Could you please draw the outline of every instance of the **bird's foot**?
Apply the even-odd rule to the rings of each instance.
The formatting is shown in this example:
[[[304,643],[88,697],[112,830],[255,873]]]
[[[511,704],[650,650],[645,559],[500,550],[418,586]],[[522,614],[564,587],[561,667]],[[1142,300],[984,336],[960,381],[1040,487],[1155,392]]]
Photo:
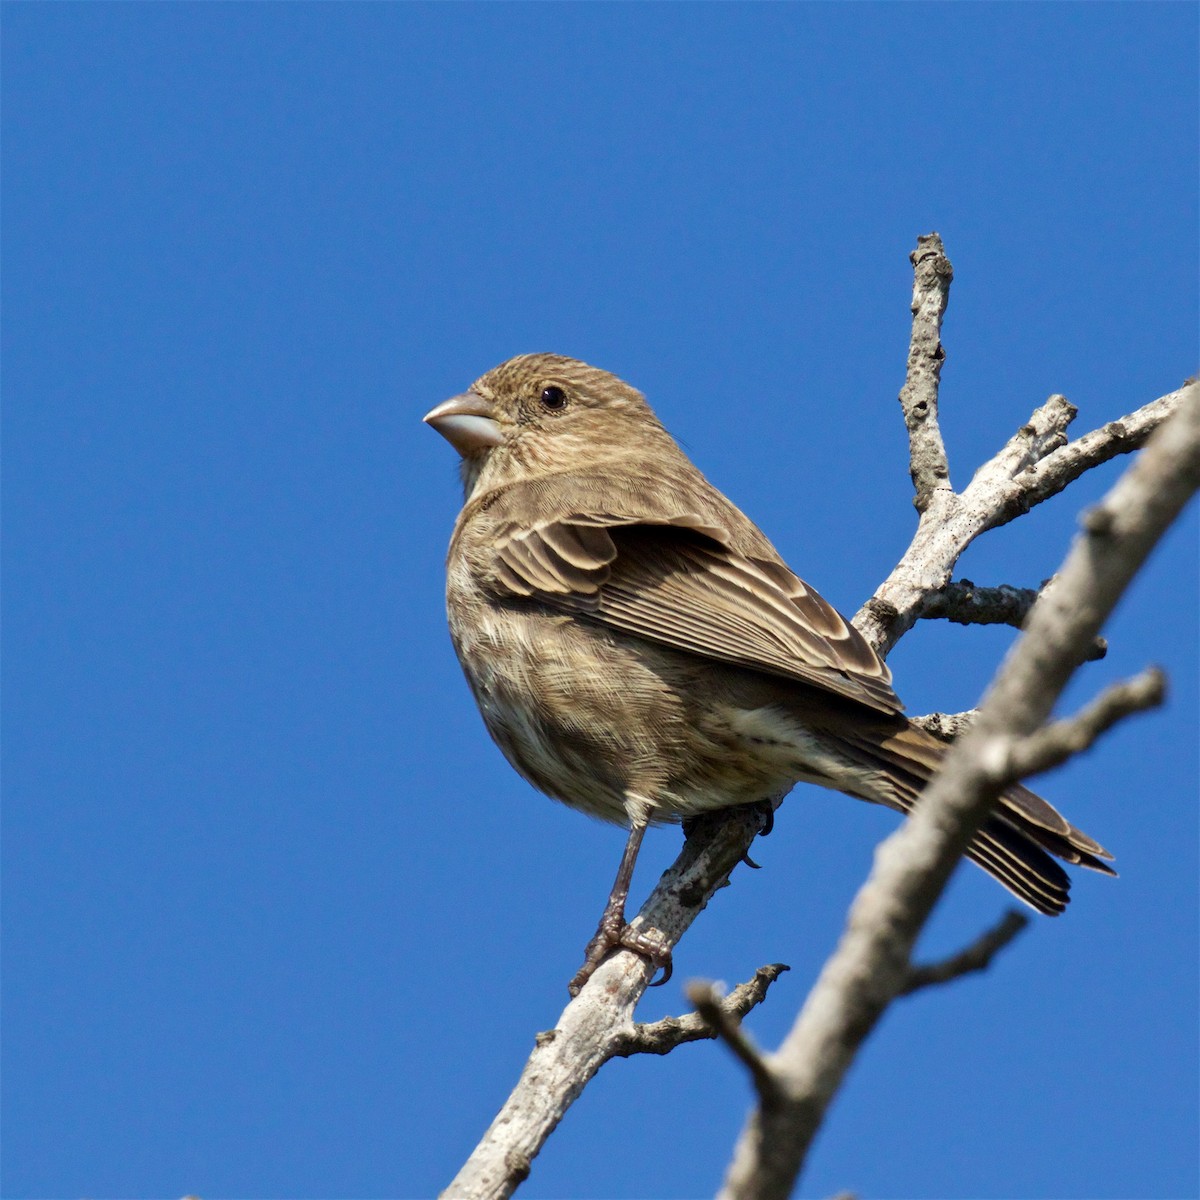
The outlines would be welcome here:
[[[769,800],[763,800],[747,806],[759,815],[762,821],[762,826],[757,836],[765,837],[771,833],[774,827],[775,813],[775,804]],[[741,861],[754,870],[761,869],[760,865],[752,859],[748,851],[742,855]]]
[[[624,922],[622,913],[612,914],[605,912],[595,935],[586,946],[584,963],[568,985],[570,996],[576,997],[600,964],[613,950],[628,949],[647,958],[654,967],[663,971],[662,977],[648,986],[661,986],[670,979],[673,971],[671,949],[662,933],[656,930],[638,929]]]
[[[765,837],[774,829],[776,801],[768,799],[747,803],[744,808],[758,815],[762,826],[756,836]],[[681,826],[686,840],[691,837],[705,820],[719,820],[731,810],[726,809],[707,812],[681,819]]]
[[[775,820],[775,812],[776,802],[769,800],[765,800],[754,803],[750,806],[753,810],[757,811],[763,820],[763,824],[757,836],[766,837],[773,831]]]

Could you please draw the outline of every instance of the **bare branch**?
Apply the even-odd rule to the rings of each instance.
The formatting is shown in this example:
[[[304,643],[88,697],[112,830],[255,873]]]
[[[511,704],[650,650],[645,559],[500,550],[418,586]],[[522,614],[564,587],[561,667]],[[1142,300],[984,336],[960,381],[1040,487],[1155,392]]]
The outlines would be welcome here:
[[[703,981],[692,981],[684,989],[689,1001],[695,1005],[698,1014],[712,1029],[749,1071],[761,1104],[768,1106],[773,1105],[779,1098],[779,1085],[766,1061],[747,1033],[743,1029],[739,1020],[726,1011],[721,995],[713,984]]]
[[[783,1085],[785,1100],[773,1106],[759,1106],[745,1127],[720,1195],[727,1200],[787,1198],[829,1103],[864,1039],[907,981],[912,944],[976,830],[989,813],[1004,780],[998,750],[1039,728],[1109,613],[1153,547],[1200,485],[1200,389],[1193,388],[1088,520],[1062,568],[1061,581],[1031,612],[1027,629],[1004,664],[972,727],[955,743],[907,822],[877,848],[872,874],[853,902],[845,932],[772,1064]]]
[[[623,949],[603,961],[581,992],[564,1009],[553,1031],[540,1036],[512,1093],[443,1195],[447,1197],[496,1200],[510,1196],[528,1174],[532,1162],[560,1120],[599,1069],[632,1034],[632,1013],[656,970],[645,957]],[[766,819],[760,806],[748,806],[704,815],[690,824],[690,833],[676,862],[666,871],[632,923],[656,929],[671,948],[719,888],[724,886]]]
[[[1097,507],[1090,512],[1054,587],[1048,588],[1028,620],[1028,633],[1040,630],[1042,640],[1055,647],[1069,647],[1070,653],[1045,653],[1045,661],[1035,669],[1030,648],[1007,664],[994,689],[1002,702],[1015,704],[1012,696],[1036,691],[1038,695],[1021,706],[1024,714],[1013,730],[1026,735],[1041,725],[1064,684],[1087,653],[1087,644],[1079,642],[1079,630],[1091,629],[1090,638],[1100,626],[1148,553],[1200,483],[1200,387],[1195,385],[1175,395],[1173,418],[1162,425],[1146,448]],[[1028,675],[1037,673],[1042,687],[1035,689]],[[1018,657],[1025,675],[1016,672]]]
[[[1105,732],[1127,716],[1162,705],[1166,692],[1166,679],[1160,668],[1152,667],[1133,678],[1110,686],[1076,716],[1048,724],[1011,745],[1008,752],[1009,774],[1014,781],[1049,770],[1088,748]]]
[[[1031,469],[1048,454],[1068,444],[1066,430],[1078,414],[1077,408],[1059,394],[1054,394],[1032,414],[1029,421],[1019,429],[993,458],[978,468],[972,480],[991,477],[1014,478]]]
[[[1041,589],[1018,588],[1007,585],[992,587],[979,587],[969,580],[952,582],[924,597],[917,616],[921,619],[945,619],[958,624],[1002,624],[1017,628],[1022,628],[1030,610],[1044,590],[1053,585],[1054,577],[1043,582]],[[1107,654],[1107,642],[1102,638],[1096,638],[1089,652],[1088,661],[1099,660]]]
[[[1029,923],[1029,918],[1024,914],[1011,909],[998,923],[957,954],[936,963],[910,966],[907,978],[897,994],[903,996],[927,987],[948,982],[967,974],[986,970],[997,953],[1008,945]]]
[[[945,619],[957,624],[1001,624],[1020,628],[1038,595],[1038,590],[1001,585],[992,587],[979,587],[968,579],[950,583],[928,595],[923,602],[919,615],[921,619]]]
[[[717,1037],[717,1030],[699,1011],[680,1017],[668,1017],[652,1023],[634,1025],[629,1032],[620,1036],[613,1048],[613,1057],[629,1057],[642,1053],[661,1055],[668,1053],[679,1045],[698,1040],[710,1040]],[[742,1020],[752,1009],[765,1000],[769,988],[789,967],[784,964],[771,964],[758,969],[752,979],[740,984],[726,997],[720,1000],[720,1006],[727,1018],[735,1022]]]
[[[918,246],[909,257],[915,269],[912,305],[913,320],[905,383],[899,396],[910,441],[910,472],[916,491],[913,503],[920,513],[926,510],[935,491],[950,488],[948,460],[938,422],[938,393],[940,376],[945,354],[939,337],[953,273],[939,234],[933,233],[918,238]]]
[[[910,718],[912,722],[943,742],[952,742],[968,729],[979,713],[976,708],[958,713],[944,713],[938,712]]]
[[[1056,449],[1030,470],[1028,478],[1022,478],[1019,494],[1013,496],[990,527],[997,527],[1010,521],[1035,505],[1057,494],[1087,471],[1119,455],[1139,449],[1147,439],[1181,404],[1190,385],[1184,386],[1125,416]]]
[[[874,647],[884,656],[918,619],[927,594],[947,586],[959,557],[979,534],[1004,524],[1061,490],[1090,467],[1119,454],[1138,449],[1155,430],[1182,405],[1186,387],[1155,400],[1127,416],[1035,460],[1038,453],[1053,444],[1074,411],[1056,396],[1041,407],[1000,453],[982,467],[962,494],[939,490],[936,503],[923,514],[915,537],[900,562],[853,619],[853,623]]]

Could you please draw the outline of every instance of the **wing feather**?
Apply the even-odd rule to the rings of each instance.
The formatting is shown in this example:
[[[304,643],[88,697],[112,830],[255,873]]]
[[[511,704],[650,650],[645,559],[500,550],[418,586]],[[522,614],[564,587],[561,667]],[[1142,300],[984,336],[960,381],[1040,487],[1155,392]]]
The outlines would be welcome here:
[[[492,542],[492,585],[502,593],[535,599],[551,607],[581,615],[618,630],[677,649],[816,686],[888,714],[902,711],[887,667],[852,626],[781,562],[731,549],[724,531],[696,514],[679,514],[661,519],[580,512],[549,522],[503,524]]]

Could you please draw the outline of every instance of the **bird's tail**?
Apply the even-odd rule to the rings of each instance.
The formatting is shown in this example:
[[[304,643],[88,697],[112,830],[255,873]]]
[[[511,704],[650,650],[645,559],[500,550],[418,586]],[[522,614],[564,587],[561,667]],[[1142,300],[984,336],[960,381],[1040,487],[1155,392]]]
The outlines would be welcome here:
[[[1069,902],[1070,878],[1055,859],[1115,876],[1116,872],[1103,861],[1113,857],[1100,844],[1070,824],[1056,809],[1027,788],[1017,784],[1002,793],[995,810],[974,837],[965,854],[1020,899],[1045,915],[1059,915]],[[893,726],[879,739],[867,735],[852,748],[871,757],[874,767],[886,766],[890,797],[876,796],[869,797],[908,813],[950,747],[915,725]]]

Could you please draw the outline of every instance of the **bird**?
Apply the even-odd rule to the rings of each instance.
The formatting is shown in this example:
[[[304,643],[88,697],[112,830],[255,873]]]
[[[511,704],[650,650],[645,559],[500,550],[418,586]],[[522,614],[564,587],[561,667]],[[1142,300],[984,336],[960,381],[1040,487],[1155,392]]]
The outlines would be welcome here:
[[[447,614],[453,645],[488,732],[516,771],[539,790],[571,807],[630,829],[614,885],[570,990],[574,996],[613,948],[632,948],[669,973],[670,954],[653,932],[631,928],[624,912],[636,858],[648,825],[691,820],[719,808],[774,802],[801,781],[909,813],[949,747],[906,718],[887,665],[855,627],[791,570],[762,531],[701,473],[656,416],[641,392],[605,370],[559,354],[516,355],[483,375],[468,390],[437,405],[423,419],[459,453],[464,498],[447,555]],[[1007,788],[965,855],[1035,911],[1057,916],[1068,904],[1070,879],[1055,859],[1112,875],[1111,854],[1033,792],[1020,785]]]

